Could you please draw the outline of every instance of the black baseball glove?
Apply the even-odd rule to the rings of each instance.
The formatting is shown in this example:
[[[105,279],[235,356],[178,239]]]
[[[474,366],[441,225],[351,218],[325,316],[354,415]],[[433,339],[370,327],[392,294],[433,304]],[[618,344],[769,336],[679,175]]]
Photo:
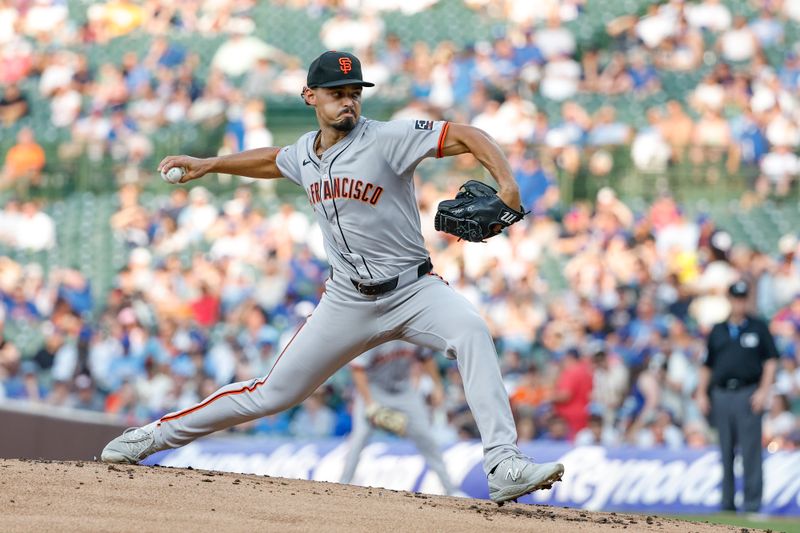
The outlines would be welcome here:
[[[455,199],[443,201],[439,203],[435,219],[435,229],[454,235],[462,239],[473,242],[479,242],[498,234],[505,228],[523,219],[526,214],[521,206],[519,211],[506,205],[497,195],[497,191],[492,187],[484,183],[474,180],[470,180],[463,184]]]

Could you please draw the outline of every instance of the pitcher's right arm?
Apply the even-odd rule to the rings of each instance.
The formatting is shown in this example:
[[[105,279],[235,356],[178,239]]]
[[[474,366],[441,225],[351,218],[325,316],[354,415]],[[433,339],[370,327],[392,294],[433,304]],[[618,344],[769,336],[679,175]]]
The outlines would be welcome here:
[[[183,155],[165,157],[159,165],[158,170],[165,173],[172,167],[183,167],[186,171],[185,175],[181,178],[180,183],[184,183],[201,177],[209,173],[220,173],[260,179],[272,179],[284,177],[277,165],[277,157],[281,149],[277,147],[268,147],[249,150],[229,155],[205,158],[199,158]]]

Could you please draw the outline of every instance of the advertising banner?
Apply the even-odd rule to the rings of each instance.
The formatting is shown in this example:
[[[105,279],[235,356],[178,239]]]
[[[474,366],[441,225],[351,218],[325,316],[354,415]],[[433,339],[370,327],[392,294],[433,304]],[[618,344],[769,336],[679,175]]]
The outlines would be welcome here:
[[[717,448],[672,451],[660,449],[573,447],[563,443],[537,442],[521,445],[522,452],[540,462],[558,461],[565,464],[566,472],[563,482],[555,485],[553,489],[522,498],[521,502],[577,507],[593,510],[672,513],[709,513],[719,510],[722,472]],[[180,449],[165,451],[148,458],[144,463],[334,482],[339,480],[348,448],[346,440],[295,441],[270,438],[213,438],[198,441]],[[353,483],[359,485],[442,494],[442,487],[436,475],[428,470],[424,460],[410,443],[400,440],[374,441],[364,449]],[[764,456],[764,494],[762,511],[771,514],[800,516],[800,452],[778,452]],[[444,459],[454,483],[468,496],[488,499],[488,488],[482,465],[482,448],[479,442],[459,442],[444,449]],[[741,488],[741,466],[737,464],[738,484]]]

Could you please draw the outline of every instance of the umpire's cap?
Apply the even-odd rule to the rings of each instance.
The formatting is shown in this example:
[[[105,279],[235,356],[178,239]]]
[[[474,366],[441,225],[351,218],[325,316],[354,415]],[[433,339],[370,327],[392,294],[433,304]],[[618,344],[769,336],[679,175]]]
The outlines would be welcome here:
[[[740,280],[730,285],[728,293],[733,297],[738,298],[742,298],[747,296],[749,292],[749,284],[744,280]]]
[[[359,85],[365,87],[373,87],[374,83],[367,82],[362,79],[361,64],[357,57],[347,52],[327,51],[322,54],[312,62],[308,72],[307,83],[308,88],[325,87],[334,87],[348,85]]]

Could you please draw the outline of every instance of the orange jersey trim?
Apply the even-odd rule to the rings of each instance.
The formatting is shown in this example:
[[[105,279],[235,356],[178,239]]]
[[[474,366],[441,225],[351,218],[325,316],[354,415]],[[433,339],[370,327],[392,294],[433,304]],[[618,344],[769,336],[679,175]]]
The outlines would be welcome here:
[[[437,147],[436,158],[440,158],[443,157],[443,151],[445,139],[449,128],[449,122],[445,122],[443,126],[438,140]]]
[[[428,275],[431,276],[435,277],[439,279],[449,286],[449,282],[448,282],[442,278],[439,274],[433,272],[429,272]]]
[[[251,392],[266,383],[273,371],[284,354],[305,325],[305,322],[293,336],[276,360],[269,373],[260,381],[258,381],[251,386],[245,386],[236,390],[226,391],[210,398],[203,402],[195,406],[180,412],[162,417],[157,424],[159,426],[164,422],[174,420],[183,417],[199,410],[209,405],[219,399],[228,396],[241,394],[247,392]]]

